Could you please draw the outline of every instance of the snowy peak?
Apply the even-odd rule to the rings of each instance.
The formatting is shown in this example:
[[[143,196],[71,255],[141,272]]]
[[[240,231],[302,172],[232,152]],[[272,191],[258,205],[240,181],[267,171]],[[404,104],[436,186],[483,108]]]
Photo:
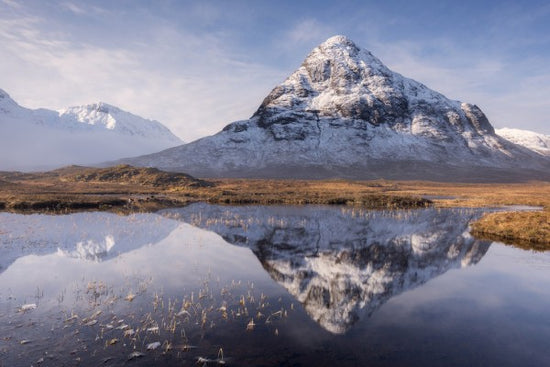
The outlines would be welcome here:
[[[100,102],[87,105],[71,107],[57,111],[62,120],[76,121],[83,124],[103,129],[107,129],[124,135],[144,137],[145,138],[154,136],[174,145],[178,145],[183,142],[169,131],[169,130],[157,121],[142,118],[129,112],[124,111],[119,108],[103,102]]]
[[[391,71],[369,52],[358,47],[351,40],[344,36],[334,36],[315,48],[306,58],[298,70],[273,90],[263,102],[256,114],[262,116],[271,109],[282,108],[290,108],[314,115],[348,117],[363,112],[342,104],[347,96],[360,92],[361,87],[369,87],[381,95],[391,90]],[[365,115],[359,117],[368,119]]]
[[[11,99],[9,95],[2,89],[0,89],[0,101],[2,101],[7,98],[10,98]]]
[[[353,48],[358,49],[358,48],[353,41],[346,36],[344,35],[336,35],[329,38],[318,47],[326,47],[324,48],[333,47],[349,47]]]
[[[286,124],[297,121],[316,121],[321,118],[344,119],[356,121],[359,125],[365,123],[373,127],[384,125],[401,132],[411,132],[415,135],[432,135],[444,138],[453,135],[466,133],[475,136],[495,133],[484,113],[476,106],[451,100],[419,83],[392,71],[367,50],[359,48],[354,42],[344,36],[334,36],[315,48],[295,72],[268,95],[254,115],[259,120],[259,125],[266,128],[275,124]]]
[[[387,78],[391,76],[391,72],[380,60],[375,57],[367,50],[359,48],[355,43],[345,36],[335,36],[330,38],[316,48],[307,56],[302,65],[307,71],[310,78],[314,83],[323,82],[329,80],[332,82],[330,86],[347,85],[360,82],[365,79],[377,75]]]
[[[11,114],[18,110],[16,109],[21,109],[22,107],[17,104],[9,95],[8,93],[1,89],[0,90],[0,113],[9,114]]]
[[[116,128],[116,121],[113,115],[121,111],[120,109],[102,102],[92,104],[72,107],[58,111],[60,116],[69,116],[74,118],[79,122],[92,125],[102,125],[106,128],[112,130]]]
[[[546,135],[526,130],[506,128],[496,129],[496,134],[513,143],[527,148],[536,152],[544,156],[550,157],[550,135]]]

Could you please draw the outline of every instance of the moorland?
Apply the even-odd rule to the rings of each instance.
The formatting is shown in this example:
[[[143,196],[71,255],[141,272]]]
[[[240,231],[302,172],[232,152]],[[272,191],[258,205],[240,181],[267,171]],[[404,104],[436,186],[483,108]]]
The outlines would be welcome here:
[[[304,205],[309,204],[332,205],[352,205],[370,209],[387,209],[418,208],[431,206],[442,207],[506,207],[501,211],[488,213],[472,225],[472,233],[477,237],[513,244],[536,250],[550,249],[550,183],[537,181],[500,184],[447,183],[423,181],[402,181],[376,180],[364,181],[334,180],[212,179],[198,179],[182,173],[167,172],[152,168],[139,168],[126,165],[104,168],[71,166],[52,171],[27,173],[17,172],[0,172],[0,210],[26,213],[37,212],[60,213],[84,210],[107,210],[123,214],[138,211],[153,211],[168,207],[182,206],[199,201],[218,204],[239,205]],[[518,205],[540,207],[537,211],[519,211],[513,207]]]

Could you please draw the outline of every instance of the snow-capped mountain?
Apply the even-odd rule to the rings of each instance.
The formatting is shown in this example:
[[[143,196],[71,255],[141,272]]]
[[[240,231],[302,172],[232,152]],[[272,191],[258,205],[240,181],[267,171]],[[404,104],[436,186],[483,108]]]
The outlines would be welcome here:
[[[480,216],[483,211],[472,209],[426,209],[395,211],[371,211],[351,208],[343,209],[311,206],[301,207],[267,207],[263,206],[233,207],[204,204],[200,203],[179,209],[170,209],[159,213],[173,219],[177,219],[217,233],[230,243],[250,248],[274,280],[286,288],[304,307],[307,313],[326,330],[338,334],[343,333],[362,318],[369,316],[391,298],[403,292],[421,285],[453,268],[463,268],[478,263],[488,250],[490,243],[474,239],[467,230],[470,221]]]
[[[503,128],[501,129],[496,129],[496,134],[510,141],[515,144],[523,146],[536,152],[546,157],[550,157],[550,135],[546,135],[526,130],[507,128]]]
[[[99,103],[69,108],[58,111],[43,109],[32,110],[20,106],[5,92],[0,89],[0,151],[2,155],[0,162],[0,170],[22,170],[47,169],[70,164],[90,164],[102,161],[150,153],[182,144],[181,140],[174,135],[159,122],[145,119],[104,103]]]
[[[345,36],[334,36],[314,49],[299,68],[282,83],[273,89],[250,119],[232,123],[215,135],[161,152],[123,161],[132,165],[152,166],[184,171],[197,176],[292,177],[413,178],[457,179],[512,175],[511,169],[529,169],[545,171],[549,164],[549,160],[541,161],[539,155],[499,137],[480,108],[474,105],[451,100],[419,83],[392,71],[368,51],[360,48]]]
[[[74,121],[80,122],[79,127],[84,126],[113,131],[121,135],[141,137],[144,138],[154,138],[163,141],[168,144],[175,145],[183,143],[163,125],[157,121],[145,119],[102,102],[87,105],[71,107],[64,109],[58,111],[60,118],[69,125],[74,125]]]

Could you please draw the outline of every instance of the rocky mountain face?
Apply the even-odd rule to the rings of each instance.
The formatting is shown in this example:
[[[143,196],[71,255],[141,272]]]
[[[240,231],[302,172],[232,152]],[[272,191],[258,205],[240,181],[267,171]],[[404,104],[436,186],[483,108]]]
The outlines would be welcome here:
[[[0,162],[0,170],[25,170],[48,169],[70,164],[89,164],[136,155],[150,153],[182,144],[182,141],[159,122],[145,119],[104,103],[98,103],[82,106],[73,107],[58,111],[43,109],[32,110],[20,106],[5,92],[0,89],[0,151],[2,155]]]
[[[394,211],[372,211],[350,208],[335,208],[310,206],[302,207],[232,207],[202,204],[195,204],[185,208],[165,210],[161,214],[217,233],[229,243],[250,248],[273,279],[286,288],[304,307],[307,313],[326,330],[338,334],[343,333],[362,318],[367,317],[393,297],[407,290],[414,288],[451,269],[466,267],[477,263],[488,250],[490,243],[476,240],[468,233],[468,223],[482,214],[480,210],[434,209],[425,209]]]
[[[181,170],[197,176],[211,177],[222,176],[319,178],[327,177],[368,178],[401,178],[457,180],[486,180],[518,177],[546,172],[550,162],[532,151],[499,137],[480,108],[474,105],[451,100],[419,83],[392,71],[368,51],[360,48],[345,36],[336,36],[327,40],[312,51],[299,68],[282,83],[273,89],[250,119],[230,124],[217,134],[185,145],[154,154],[123,161],[128,164],[160,167],[172,170]]]
[[[496,129],[496,134],[509,141],[513,143],[524,147],[534,151],[538,153],[543,156],[550,157],[550,135],[546,135],[537,133],[532,131],[517,129],[506,128]]]

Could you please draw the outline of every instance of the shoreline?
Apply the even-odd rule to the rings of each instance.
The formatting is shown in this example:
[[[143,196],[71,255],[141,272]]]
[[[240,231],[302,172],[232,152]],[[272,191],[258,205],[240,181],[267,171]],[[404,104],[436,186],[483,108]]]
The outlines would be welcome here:
[[[393,181],[385,180],[363,181],[331,180],[220,179],[200,180],[184,174],[160,171],[152,168],[137,168],[129,166],[118,166],[106,168],[93,168],[73,166],[53,171],[38,173],[0,172],[0,211],[19,213],[39,213],[60,214],[90,210],[108,211],[124,214],[135,212],[152,212],[165,208],[189,205],[196,202],[229,205],[345,205],[371,209],[408,209],[432,207],[500,207],[512,205],[542,206],[542,211],[505,211],[486,214],[472,225],[472,234],[477,237],[508,243],[520,243],[527,248],[537,250],[550,250],[550,182],[536,182],[509,184],[464,184],[421,181]]]

